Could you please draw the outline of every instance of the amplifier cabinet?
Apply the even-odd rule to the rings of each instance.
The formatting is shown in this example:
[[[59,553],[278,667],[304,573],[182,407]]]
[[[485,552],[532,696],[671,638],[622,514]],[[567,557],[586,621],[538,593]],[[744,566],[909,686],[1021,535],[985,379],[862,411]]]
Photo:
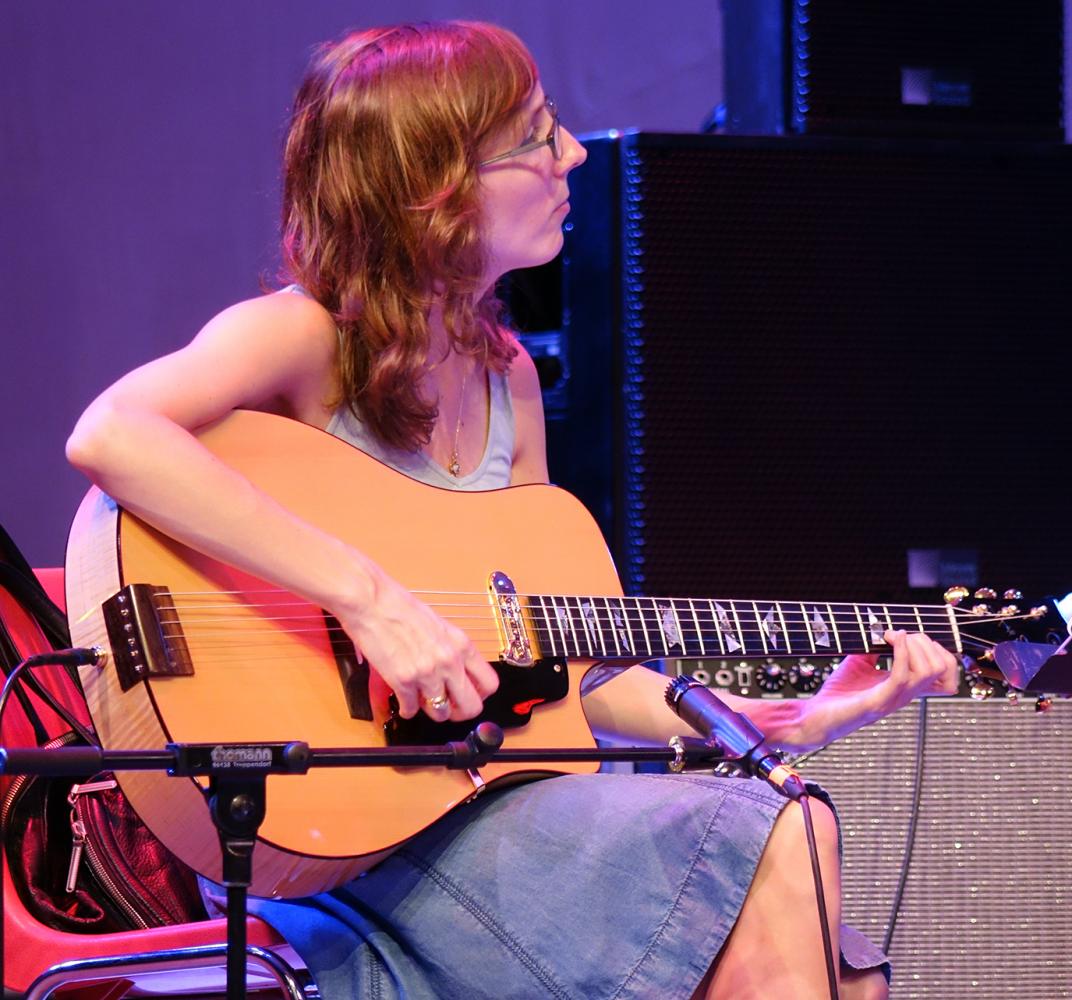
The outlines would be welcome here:
[[[1072,799],[1066,768],[1072,757],[1072,703],[1059,700],[1049,712],[1037,714],[1031,704],[934,698],[922,700],[812,755],[800,764],[801,772],[830,790],[840,812],[844,846],[843,891],[845,920],[882,944],[907,852],[907,874],[890,949],[894,973],[892,995],[899,1000],[926,998],[933,1000],[1058,1000],[1072,995]],[[922,753],[918,814],[913,807],[917,757]],[[919,746],[921,711],[926,713],[921,750]]]
[[[1072,367],[1072,238],[1072,146],[626,133],[587,137],[588,162],[570,175],[572,211],[559,268],[562,285],[559,367],[570,375],[548,406],[551,478],[580,496],[601,522],[628,593],[671,596],[919,602],[906,586],[909,549],[963,551],[976,578],[955,582],[1019,589],[1031,597],[1066,593],[1072,557],[1066,490],[1056,484],[1072,448],[1067,376]]]

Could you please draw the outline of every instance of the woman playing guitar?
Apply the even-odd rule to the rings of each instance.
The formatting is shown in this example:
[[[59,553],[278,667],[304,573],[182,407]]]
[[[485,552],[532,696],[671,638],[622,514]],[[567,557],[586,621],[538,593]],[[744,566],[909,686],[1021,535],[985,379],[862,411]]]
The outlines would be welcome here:
[[[69,460],[130,514],[184,545],[298,596],[333,615],[407,720],[422,712],[436,722],[472,720],[498,685],[498,676],[465,632],[399,583],[364,552],[294,513],[202,444],[200,430],[236,410],[264,411],[325,430],[412,477],[442,489],[482,490],[547,481],[541,394],[533,363],[498,318],[494,284],[506,271],[548,262],[561,249],[570,172],[585,162],[585,150],[562,124],[525,47],[508,31],[486,24],[444,22],[359,31],[319,50],[295,99],[284,159],[283,250],[290,286],[223,310],[183,348],[123,376],[88,407],[68,441]],[[362,877],[309,899],[250,901],[302,951],[325,997],[820,997],[828,995],[800,811],[760,783],[702,775],[574,774],[486,793],[411,838]],[[921,633],[890,630],[892,669],[879,674],[871,657],[847,656],[814,699],[747,703],[747,712],[774,747],[795,750],[818,746],[898,709],[920,694],[955,691],[956,659]],[[632,741],[663,743],[683,726],[663,700],[664,678],[636,665],[588,692],[584,711],[596,732]],[[843,927],[841,987],[843,997],[885,996],[882,953]],[[837,832],[832,812],[816,804],[817,833],[833,928],[839,913]],[[353,517],[362,517],[362,491],[353,491]]]

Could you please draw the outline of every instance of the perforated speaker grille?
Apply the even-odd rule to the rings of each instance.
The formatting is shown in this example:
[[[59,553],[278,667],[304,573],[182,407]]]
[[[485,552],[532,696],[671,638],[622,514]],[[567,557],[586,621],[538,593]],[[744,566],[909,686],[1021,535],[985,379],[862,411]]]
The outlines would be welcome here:
[[[621,367],[616,552],[629,589],[654,595],[908,600],[906,554],[911,547],[976,550],[982,584],[1064,594],[1072,559],[1065,490],[1056,484],[1072,447],[1067,401],[1072,342],[1067,332],[1072,268],[1072,159],[1067,148],[1010,149],[802,139],[758,140],[640,134],[622,139],[620,337]],[[570,251],[575,261],[599,235],[586,228],[582,209]],[[569,290],[574,298],[592,294],[588,286]]]
[[[1072,702],[1058,702],[1051,712],[1039,715],[1032,708],[993,702],[933,699],[928,702],[921,803],[908,877],[891,948],[894,975],[892,995],[898,998],[1052,1000],[1072,996],[1072,849],[1072,795],[1065,769],[1072,756]],[[919,710],[918,703],[819,752],[800,766],[802,771],[832,792],[842,821],[844,850],[843,887],[845,920],[881,944],[900,874],[911,810]]]
[[[797,130],[824,134],[1017,136],[1061,140],[1063,8],[1059,0],[1042,0],[1014,6],[970,0],[900,0],[896,3],[861,3],[857,0],[794,0],[786,6],[791,10],[792,96]],[[903,74],[908,69],[923,77],[909,103],[904,103]]]

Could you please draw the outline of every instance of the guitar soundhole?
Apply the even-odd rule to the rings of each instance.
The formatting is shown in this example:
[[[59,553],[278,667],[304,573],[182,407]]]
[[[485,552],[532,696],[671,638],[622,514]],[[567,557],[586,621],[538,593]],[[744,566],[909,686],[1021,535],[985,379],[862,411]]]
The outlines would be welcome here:
[[[455,740],[463,740],[480,721],[492,721],[505,730],[526,726],[540,704],[562,700],[569,691],[569,674],[564,659],[542,659],[529,666],[520,667],[500,662],[493,664],[500,678],[500,687],[485,701],[484,712],[476,718],[462,722],[435,722],[421,711],[412,719],[402,719],[397,713],[397,703],[392,695],[390,701],[391,716],[384,725],[387,744],[393,746],[436,745]]]

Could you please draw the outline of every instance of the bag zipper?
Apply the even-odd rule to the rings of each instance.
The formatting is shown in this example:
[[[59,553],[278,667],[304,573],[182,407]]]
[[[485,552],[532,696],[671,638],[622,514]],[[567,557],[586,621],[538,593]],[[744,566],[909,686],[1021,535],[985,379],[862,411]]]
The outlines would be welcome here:
[[[82,795],[115,789],[119,783],[114,779],[101,779],[72,787],[68,800],[72,806],[71,816],[72,838],[72,855],[68,875],[68,891],[74,891],[69,887],[76,880],[79,866],[84,860],[92,875],[108,895],[110,901],[118,907],[135,927],[144,929],[153,926],[129,899],[127,891],[114,877],[106,860],[101,854],[97,846],[88,836],[85,820],[88,816]]]
[[[87,844],[87,833],[85,824],[79,815],[78,798],[81,795],[117,787],[117,782],[113,779],[72,785],[67,801],[71,806],[70,820],[72,833],[72,851],[69,864],[66,891],[71,894],[75,891],[81,860]]]

